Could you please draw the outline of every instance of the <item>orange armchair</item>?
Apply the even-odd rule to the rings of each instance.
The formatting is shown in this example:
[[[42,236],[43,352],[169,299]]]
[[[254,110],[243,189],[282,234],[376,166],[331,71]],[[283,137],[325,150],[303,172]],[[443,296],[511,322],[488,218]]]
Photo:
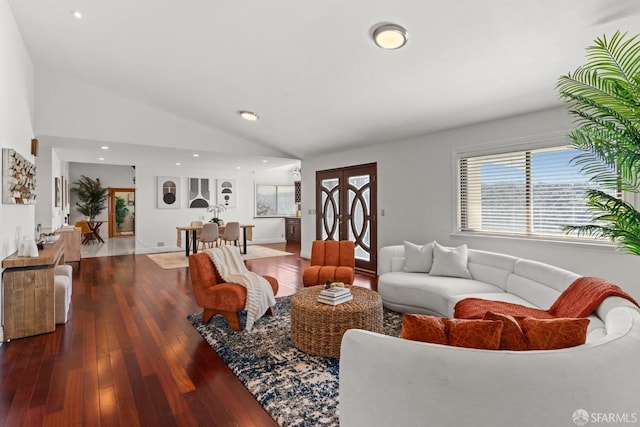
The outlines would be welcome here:
[[[233,331],[240,331],[242,328],[240,323],[239,312],[245,309],[247,295],[246,288],[239,284],[233,283],[225,283],[220,276],[209,256],[204,252],[200,252],[189,257],[189,271],[197,305],[203,308],[202,322],[207,324],[213,315],[220,314],[225,318]],[[274,277],[264,276],[271,286],[275,295],[278,290],[278,282]],[[274,314],[271,308],[266,312],[270,315]]]
[[[355,259],[355,246],[353,241],[341,240],[343,241],[327,241],[317,240],[312,243],[311,260],[311,266],[305,269],[303,273],[303,285],[306,287],[324,284],[328,278],[333,281],[340,281],[348,284],[352,284],[354,279]]]

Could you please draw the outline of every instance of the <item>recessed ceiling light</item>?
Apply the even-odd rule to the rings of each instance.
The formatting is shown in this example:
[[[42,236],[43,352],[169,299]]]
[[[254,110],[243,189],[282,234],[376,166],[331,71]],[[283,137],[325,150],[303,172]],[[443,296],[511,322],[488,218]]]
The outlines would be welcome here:
[[[199,157],[199,154],[195,153],[194,152],[193,157]]]
[[[98,160],[103,161],[106,159],[102,157],[99,157]]]
[[[264,163],[268,163],[268,160],[265,159],[261,161]]]
[[[82,19],[83,15],[81,11],[77,10],[71,10],[70,12],[73,17],[79,20],[80,19]]]
[[[236,169],[239,170],[242,168],[239,166],[237,166]]]
[[[182,164],[180,162],[176,162],[175,164],[176,166],[180,166]]]
[[[250,111],[242,110],[240,111],[239,112],[240,116],[246,120],[250,121],[254,121],[258,120],[259,117],[257,113],[252,112]]]
[[[408,40],[408,33],[406,29],[396,24],[390,24],[386,23],[384,24],[380,24],[373,30],[373,37],[374,41],[378,47],[391,50],[400,48],[406,44]]]
[[[101,146],[101,149],[103,150],[107,150],[110,148],[107,146]]]

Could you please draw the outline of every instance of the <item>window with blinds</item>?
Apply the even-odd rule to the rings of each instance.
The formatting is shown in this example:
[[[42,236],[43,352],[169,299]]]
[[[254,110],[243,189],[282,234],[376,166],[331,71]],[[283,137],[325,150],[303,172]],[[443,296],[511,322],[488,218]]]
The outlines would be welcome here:
[[[581,173],[579,167],[571,164],[571,160],[578,154],[578,150],[566,146],[459,158],[459,231],[466,231],[538,236],[564,236],[561,226],[569,224],[579,225],[588,224],[592,216],[585,204],[584,193],[587,188],[599,188],[596,183],[589,181],[589,177]]]

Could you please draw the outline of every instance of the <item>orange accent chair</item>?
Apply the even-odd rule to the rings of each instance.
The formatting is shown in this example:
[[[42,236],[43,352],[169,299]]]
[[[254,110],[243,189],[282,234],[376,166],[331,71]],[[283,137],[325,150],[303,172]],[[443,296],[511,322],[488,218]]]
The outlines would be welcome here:
[[[355,265],[355,245],[353,241],[344,240],[340,241],[329,240],[329,241],[316,240],[312,244],[311,259],[311,263],[310,267],[306,268],[303,273],[303,285],[306,287],[324,284],[328,278],[333,281],[338,281],[348,284],[353,284]]]
[[[189,256],[189,271],[197,305],[203,308],[202,322],[206,324],[215,315],[220,314],[225,318],[234,332],[242,329],[240,322],[239,312],[245,309],[247,295],[246,288],[239,284],[224,282],[207,253],[202,252]],[[275,295],[278,290],[278,280],[269,276],[264,276],[271,286]],[[274,315],[273,309],[269,308],[268,315]]]

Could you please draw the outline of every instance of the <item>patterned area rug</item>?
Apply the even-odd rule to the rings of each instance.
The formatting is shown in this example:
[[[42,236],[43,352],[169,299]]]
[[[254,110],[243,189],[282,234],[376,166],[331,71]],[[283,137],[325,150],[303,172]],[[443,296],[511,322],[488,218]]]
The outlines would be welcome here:
[[[185,255],[184,250],[179,252],[174,252],[155,254],[148,254],[147,256],[162,268],[165,269],[181,268],[188,267],[188,259]],[[292,255],[293,253],[281,251],[267,247],[256,245],[247,245],[247,254],[242,255],[243,259],[247,260],[263,258]]]
[[[201,324],[201,313],[189,314],[187,318],[264,408],[280,426],[338,426],[338,386],[339,360],[310,355],[293,347],[290,338],[290,297],[277,298],[276,317],[264,316],[255,323],[251,332],[233,332],[221,316],[214,316],[206,326]],[[384,309],[384,333],[388,335],[399,336],[401,327],[402,314]],[[245,319],[240,317],[244,327]]]

